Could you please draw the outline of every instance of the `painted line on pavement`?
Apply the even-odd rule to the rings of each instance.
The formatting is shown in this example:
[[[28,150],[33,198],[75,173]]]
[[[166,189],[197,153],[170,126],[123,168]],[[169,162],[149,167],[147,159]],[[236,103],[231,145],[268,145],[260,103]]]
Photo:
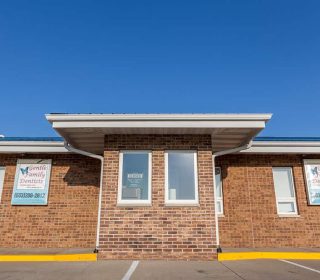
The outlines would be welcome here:
[[[320,271],[306,266],[293,262],[285,260],[278,260],[292,265],[302,268],[303,268],[307,270],[309,270],[320,274]]]
[[[123,280],[129,280],[137,267],[139,265],[139,261],[133,261],[130,267],[122,279]]]

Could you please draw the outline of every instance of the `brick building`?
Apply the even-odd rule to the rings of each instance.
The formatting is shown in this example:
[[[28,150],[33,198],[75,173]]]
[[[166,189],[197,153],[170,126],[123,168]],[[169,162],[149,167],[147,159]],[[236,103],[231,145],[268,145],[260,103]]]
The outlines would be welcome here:
[[[272,116],[267,114],[152,114],[148,115],[68,114],[48,114],[47,118],[61,138],[0,138],[0,246],[8,248],[91,248],[99,253],[99,257],[105,259],[187,259],[206,260],[215,259],[220,248],[299,247],[319,247],[320,231],[320,138],[290,138],[256,137]]]

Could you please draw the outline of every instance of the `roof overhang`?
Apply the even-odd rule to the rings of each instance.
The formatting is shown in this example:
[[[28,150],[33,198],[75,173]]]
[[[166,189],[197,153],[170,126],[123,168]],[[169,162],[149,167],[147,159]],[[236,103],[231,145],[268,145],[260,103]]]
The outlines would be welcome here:
[[[241,153],[260,154],[320,154],[320,141],[254,141],[251,147],[247,150],[241,151]]]
[[[260,131],[264,129],[267,121],[271,118],[271,114],[47,114],[46,117],[53,127],[68,143],[77,148],[86,151],[98,154],[102,154],[104,147],[104,136],[110,134],[207,134],[212,136],[213,148],[213,152],[218,151],[235,148],[245,144],[252,140]]]
[[[64,145],[63,141],[20,141],[22,140],[13,141],[9,140],[11,141],[0,141],[0,153],[11,153],[9,154],[16,153],[67,153],[68,151],[64,146]]]

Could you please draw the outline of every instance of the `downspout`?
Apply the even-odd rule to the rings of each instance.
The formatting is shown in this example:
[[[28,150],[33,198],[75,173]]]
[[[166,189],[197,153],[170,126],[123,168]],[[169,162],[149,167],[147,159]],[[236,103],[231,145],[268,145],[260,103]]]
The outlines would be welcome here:
[[[99,200],[98,203],[98,216],[96,234],[96,243],[94,251],[94,253],[98,253],[99,247],[99,242],[100,224],[101,210],[102,194],[103,178],[104,158],[103,156],[98,155],[88,152],[81,150],[75,148],[66,141],[64,141],[64,146],[68,151],[86,156],[93,158],[98,159],[101,161],[100,180]]]
[[[216,241],[217,253],[221,253],[222,251],[220,244],[219,226],[217,209],[217,205],[216,186],[215,165],[215,158],[219,156],[235,153],[244,150],[249,149],[252,145],[252,139],[250,142],[242,146],[240,146],[236,148],[225,150],[214,153],[213,153],[212,157],[213,171],[214,194],[215,212],[215,225],[216,237]]]

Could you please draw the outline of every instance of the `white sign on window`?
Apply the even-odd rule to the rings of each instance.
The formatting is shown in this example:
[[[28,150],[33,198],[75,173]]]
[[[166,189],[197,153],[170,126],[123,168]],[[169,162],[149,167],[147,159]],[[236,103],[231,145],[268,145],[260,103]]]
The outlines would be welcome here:
[[[310,205],[320,205],[320,159],[306,159],[305,161],[304,159],[304,164],[306,180],[308,196],[308,200]]]

